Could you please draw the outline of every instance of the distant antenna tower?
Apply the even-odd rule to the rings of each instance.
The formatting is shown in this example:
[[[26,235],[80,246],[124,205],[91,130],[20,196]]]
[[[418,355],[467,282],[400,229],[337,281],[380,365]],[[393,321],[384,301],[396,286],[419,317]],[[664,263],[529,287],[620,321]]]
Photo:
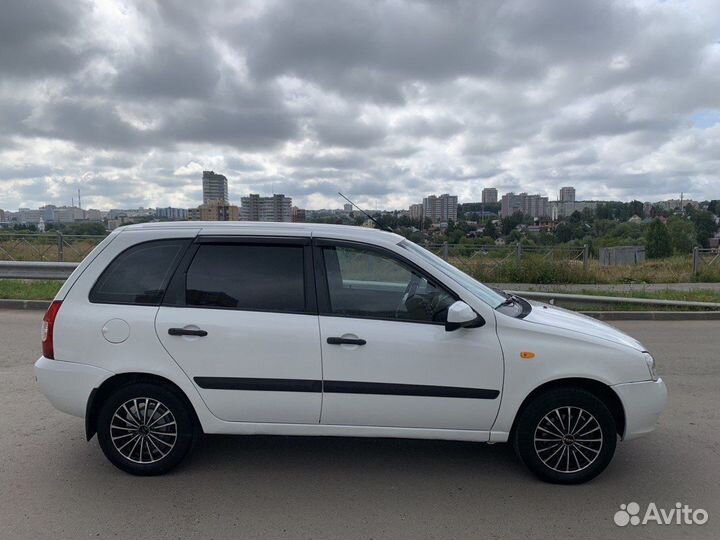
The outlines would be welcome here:
[[[82,209],[81,200],[80,189],[78,187],[78,208]]]

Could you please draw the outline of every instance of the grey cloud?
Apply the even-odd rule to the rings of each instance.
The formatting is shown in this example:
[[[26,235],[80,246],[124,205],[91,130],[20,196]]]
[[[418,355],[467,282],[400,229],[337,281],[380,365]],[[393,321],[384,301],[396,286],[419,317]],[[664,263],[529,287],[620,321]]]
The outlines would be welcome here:
[[[426,137],[442,139],[446,139],[463,131],[464,127],[463,123],[455,119],[447,117],[433,118],[429,118],[421,116],[414,116],[401,122],[398,126],[398,130],[402,133],[413,137],[422,138]]]
[[[333,146],[357,148],[368,148],[379,144],[386,137],[386,128],[383,126],[362,121],[363,120],[353,119],[346,116],[335,116],[317,121],[312,126],[317,136],[319,142],[327,146]]]
[[[634,4],[601,0],[495,1],[276,1],[238,5],[226,0],[193,3],[128,1],[121,18],[88,2],[12,0],[4,3],[0,25],[0,187],[12,186],[2,204],[66,202],[77,183],[87,183],[87,200],[120,205],[199,203],[199,177],[174,173],[192,162],[227,173],[234,198],[247,191],[285,190],[300,206],[319,199],[339,205],[335,192],[339,189],[368,204],[415,202],[428,192],[456,190],[473,199],[489,184],[502,190],[555,192],[561,184],[574,183],[580,197],[661,198],[682,189],[694,198],[716,197],[720,126],[694,127],[693,113],[720,111],[720,13],[710,2]],[[122,39],[103,36],[112,27]]]
[[[80,68],[90,59],[94,49],[101,48],[98,44],[90,46],[77,41],[81,33],[80,24],[91,8],[87,1],[69,2],[45,2],[41,0],[7,0],[2,4],[0,20],[0,72],[6,77],[40,78],[48,76],[63,76]]]
[[[256,149],[276,146],[297,136],[298,132],[297,122],[282,110],[262,109],[227,109],[208,104],[207,105],[191,106],[178,115],[168,115],[157,133],[161,140],[171,140],[197,143],[227,145],[242,149]]]
[[[604,104],[597,107],[587,116],[574,117],[560,121],[550,128],[550,135],[558,140],[573,139],[582,139],[591,137],[621,135],[641,131],[658,131],[662,132],[671,129],[677,124],[677,120],[661,116],[633,119],[630,114],[608,104]]]
[[[164,43],[150,50],[148,55],[143,55],[132,59],[128,64],[120,65],[115,88],[120,92],[139,96],[161,98],[206,98],[212,95],[220,78],[220,72],[214,63],[208,49],[185,42],[183,43]]]

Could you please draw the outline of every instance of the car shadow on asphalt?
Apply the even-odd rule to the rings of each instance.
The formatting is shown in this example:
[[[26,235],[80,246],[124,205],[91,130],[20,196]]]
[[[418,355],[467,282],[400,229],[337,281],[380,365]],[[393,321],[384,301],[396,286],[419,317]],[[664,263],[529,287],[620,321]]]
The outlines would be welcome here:
[[[509,444],[488,445],[484,443],[434,440],[376,438],[280,436],[237,436],[212,435],[203,437],[183,468],[188,471],[197,472],[204,469],[223,470],[251,469],[255,471],[303,470],[305,474],[313,471],[325,475],[339,473],[384,474],[441,472],[446,475],[528,476]]]

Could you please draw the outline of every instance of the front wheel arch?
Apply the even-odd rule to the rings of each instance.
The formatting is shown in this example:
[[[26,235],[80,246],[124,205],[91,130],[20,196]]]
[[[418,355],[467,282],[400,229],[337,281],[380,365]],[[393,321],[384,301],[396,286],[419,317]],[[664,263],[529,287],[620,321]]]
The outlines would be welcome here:
[[[92,390],[87,402],[85,418],[85,424],[86,438],[89,442],[97,432],[97,421],[99,411],[106,399],[120,388],[129,385],[139,383],[151,383],[160,385],[170,390],[183,400],[191,413],[193,417],[195,428],[198,432],[202,432],[202,426],[197,416],[195,409],[183,390],[170,380],[160,376],[146,373],[121,373],[113,376],[105,380],[99,387]]]
[[[626,422],[624,408],[620,399],[616,392],[609,386],[603,383],[593,379],[579,378],[563,378],[546,382],[534,389],[522,402],[515,415],[510,433],[510,440],[513,440],[518,421],[526,407],[540,395],[549,391],[564,388],[579,388],[587,391],[594,395],[604,403],[613,415],[617,428],[618,435],[622,438],[624,435]]]

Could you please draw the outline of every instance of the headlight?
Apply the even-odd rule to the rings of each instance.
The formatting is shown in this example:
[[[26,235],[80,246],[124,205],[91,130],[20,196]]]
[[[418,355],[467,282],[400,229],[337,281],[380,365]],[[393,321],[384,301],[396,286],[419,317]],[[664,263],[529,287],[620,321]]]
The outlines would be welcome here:
[[[656,364],[654,359],[651,354],[647,352],[643,352],[643,355],[653,381],[658,381],[658,376],[656,370]]]

